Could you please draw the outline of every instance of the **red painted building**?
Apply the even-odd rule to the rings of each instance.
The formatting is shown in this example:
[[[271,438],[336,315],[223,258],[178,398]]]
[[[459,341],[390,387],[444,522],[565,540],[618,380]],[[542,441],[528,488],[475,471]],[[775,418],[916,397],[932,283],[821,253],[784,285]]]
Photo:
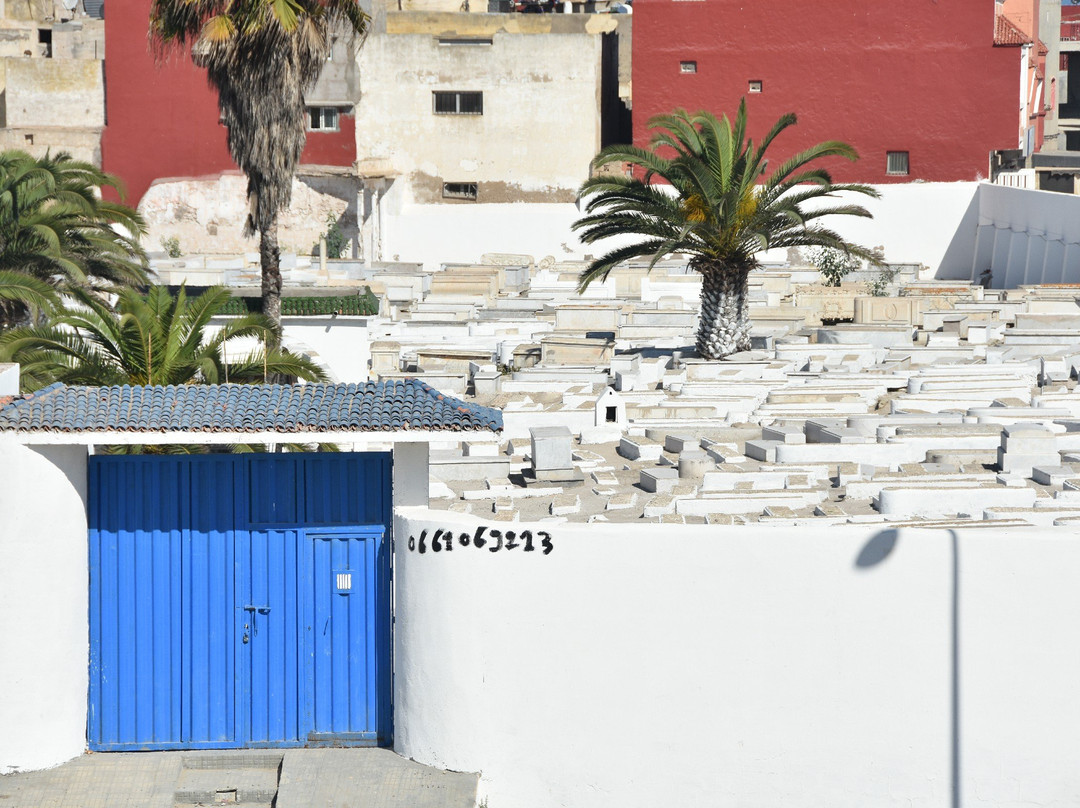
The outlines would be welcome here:
[[[184,51],[172,52],[164,62],[155,59],[148,46],[148,19],[151,0],[129,0],[105,16],[108,53],[105,60],[106,124],[102,137],[102,163],[105,170],[120,176],[126,187],[126,203],[136,206],[154,179],[213,175],[237,169],[226,146],[226,128],[220,124],[216,93],[209,85],[204,71],[194,66]],[[340,100],[315,108],[316,124],[323,131],[309,131],[302,164],[351,167],[356,158],[355,125],[351,104]]]
[[[759,138],[783,113],[796,112],[799,122],[772,145],[778,158],[821,141],[839,138],[854,145],[862,157],[855,165],[841,160],[830,166],[835,180],[872,182],[941,181],[973,180],[987,175],[991,150],[1017,146],[1018,57],[1016,48],[995,46],[995,8],[989,0],[911,0],[907,2],[869,2],[865,0],[831,0],[827,3],[738,0],[639,0],[634,6],[633,74],[634,142],[643,146],[649,141],[648,118],[680,107],[734,115],[741,97],[747,98],[751,134]]]

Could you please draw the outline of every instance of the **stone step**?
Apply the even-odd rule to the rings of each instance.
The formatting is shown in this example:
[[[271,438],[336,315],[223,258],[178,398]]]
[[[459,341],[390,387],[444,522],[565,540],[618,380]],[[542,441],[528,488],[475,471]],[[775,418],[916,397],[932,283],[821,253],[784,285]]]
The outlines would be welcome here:
[[[184,769],[180,775],[174,797],[174,803],[186,805],[248,804],[271,803],[277,794],[279,773],[277,768],[247,768],[234,769],[212,768]]]
[[[185,752],[182,757],[182,768],[187,769],[242,769],[246,768],[265,769],[279,769],[283,759],[283,752],[279,751],[253,750],[207,750],[204,751]]]

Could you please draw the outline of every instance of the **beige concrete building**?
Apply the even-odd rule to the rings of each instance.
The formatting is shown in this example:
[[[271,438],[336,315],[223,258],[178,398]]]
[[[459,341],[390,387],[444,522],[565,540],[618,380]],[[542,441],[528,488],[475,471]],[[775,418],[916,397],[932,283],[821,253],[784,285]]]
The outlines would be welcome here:
[[[603,37],[615,34],[617,15],[553,14],[470,14],[391,11],[379,20],[381,24],[360,52],[361,100],[358,108],[357,155],[382,161],[399,177],[410,202],[429,203],[468,201],[495,202],[571,202],[602,140]]]
[[[42,155],[47,151],[66,151],[76,158],[100,165],[100,141],[104,120],[104,26],[101,0],[0,0],[0,149],[22,149],[34,155]]]
[[[494,219],[462,210],[460,206],[519,203],[522,216],[515,229],[525,230],[558,206],[572,204],[592,158],[604,143],[630,138],[628,103],[629,85],[629,17],[612,14],[560,13],[488,13],[479,3],[389,3],[375,6],[373,29],[359,55],[361,95],[357,110],[358,173],[364,185],[360,209],[362,254],[373,259],[427,260],[425,248],[404,232],[450,233],[455,238],[472,227],[478,237]]]

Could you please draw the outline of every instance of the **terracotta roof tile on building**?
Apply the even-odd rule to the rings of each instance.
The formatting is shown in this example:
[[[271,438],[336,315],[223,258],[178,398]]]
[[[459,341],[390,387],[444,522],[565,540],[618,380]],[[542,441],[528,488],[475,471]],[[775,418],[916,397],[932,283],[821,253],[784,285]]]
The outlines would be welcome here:
[[[374,432],[404,430],[501,431],[502,411],[471,404],[443,394],[418,379],[354,384],[126,386],[97,387],[70,387],[58,383],[35,393],[0,401],[0,431],[117,432]]]
[[[1032,38],[1023,33],[1010,19],[1003,14],[1000,13],[995,16],[995,21],[994,44],[998,46],[1020,46],[1032,43]]]

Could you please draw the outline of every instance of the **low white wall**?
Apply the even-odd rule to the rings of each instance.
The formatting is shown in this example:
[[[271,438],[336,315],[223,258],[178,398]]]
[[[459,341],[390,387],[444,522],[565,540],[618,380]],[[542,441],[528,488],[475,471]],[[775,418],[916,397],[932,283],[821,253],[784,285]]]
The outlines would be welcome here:
[[[308,355],[327,372],[332,382],[349,383],[367,382],[371,376],[369,365],[371,334],[368,329],[368,318],[341,316],[305,317],[287,316],[282,319],[283,332],[282,345],[292,352]],[[229,344],[228,355],[232,360],[260,349],[260,343],[252,338],[236,339]],[[216,317],[211,322],[208,334],[215,335],[227,318]]]
[[[547,256],[560,260],[580,259],[584,253],[570,227],[581,215],[576,205],[569,203],[509,203],[500,204],[404,204],[397,210],[384,212],[382,257],[387,260],[423,263],[428,269],[436,269],[445,262],[478,262],[484,253],[530,254],[538,261]],[[589,248],[589,252],[600,254],[598,249]]]
[[[434,269],[444,262],[476,262],[483,253],[500,252],[532,255],[538,260],[549,254],[557,259],[582,259],[586,253],[598,255],[618,245],[619,241],[583,246],[569,228],[582,215],[575,204],[449,204],[385,206],[383,254],[384,259],[421,262]],[[930,277],[970,277],[977,216],[976,192],[979,182],[893,184],[876,186],[883,196],[876,200],[849,194],[843,201],[864,205],[875,218],[835,217],[822,222],[850,240],[868,247],[882,247],[889,262],[925,264]]]
[[[0,773],[52,767],[82,753],[86,747],[88,667],[88,542],[86,507],[87,449],[78,445],[31,448],[0,441],[0,468],[4,468],[4,481],[0,488],[0,753]]]
[[[1080,662],[1075,616],[1080,610],[1080,537],[1071,532],[973,530],[958,537],[958,575],[954,581],[954,542],[949,531],[882,532],[871,526],[787,528],[486,523],[489,545],[431,550],[432,535],[439,528],[474,536],[475,518],[418,509],[399,509],[395,529],[396,638],[395,749],[405,756],[445,768],[481,772],[481,800],[493,808],[762,805],[838,806],[1073,805],[1080,790],[1080,699],[1075,698]],[[534,550],[491,550],[491,529],[533,532]],[[553,551],[542,553],[539,530],[550,533]],[[954,699],[954,613],[959,665]],[[426,530],[425,554],[414,541]]]
[[[851,241],[871,248],[882,247],[887,262],[921,264],[929,268],[926,277],[955,277],[957,272],[966,271],[968,277],[974,244],[977,210],[976,194],[981,184],[973,182],[950,183],[912,183],[877,185],[881,198],[876,200],[849,194],[846,200],[861,204],[873,214],[873,219],[850,217],[834,217],[821,221]]]
[[[980,186],[976,250],[972,264],[973,276],[977,279],[988,268],[991,272],[991,287],[996,288],[1013,288],[1025,284],[1080,283],[1080,198],[1074,195],[987,184]]]

